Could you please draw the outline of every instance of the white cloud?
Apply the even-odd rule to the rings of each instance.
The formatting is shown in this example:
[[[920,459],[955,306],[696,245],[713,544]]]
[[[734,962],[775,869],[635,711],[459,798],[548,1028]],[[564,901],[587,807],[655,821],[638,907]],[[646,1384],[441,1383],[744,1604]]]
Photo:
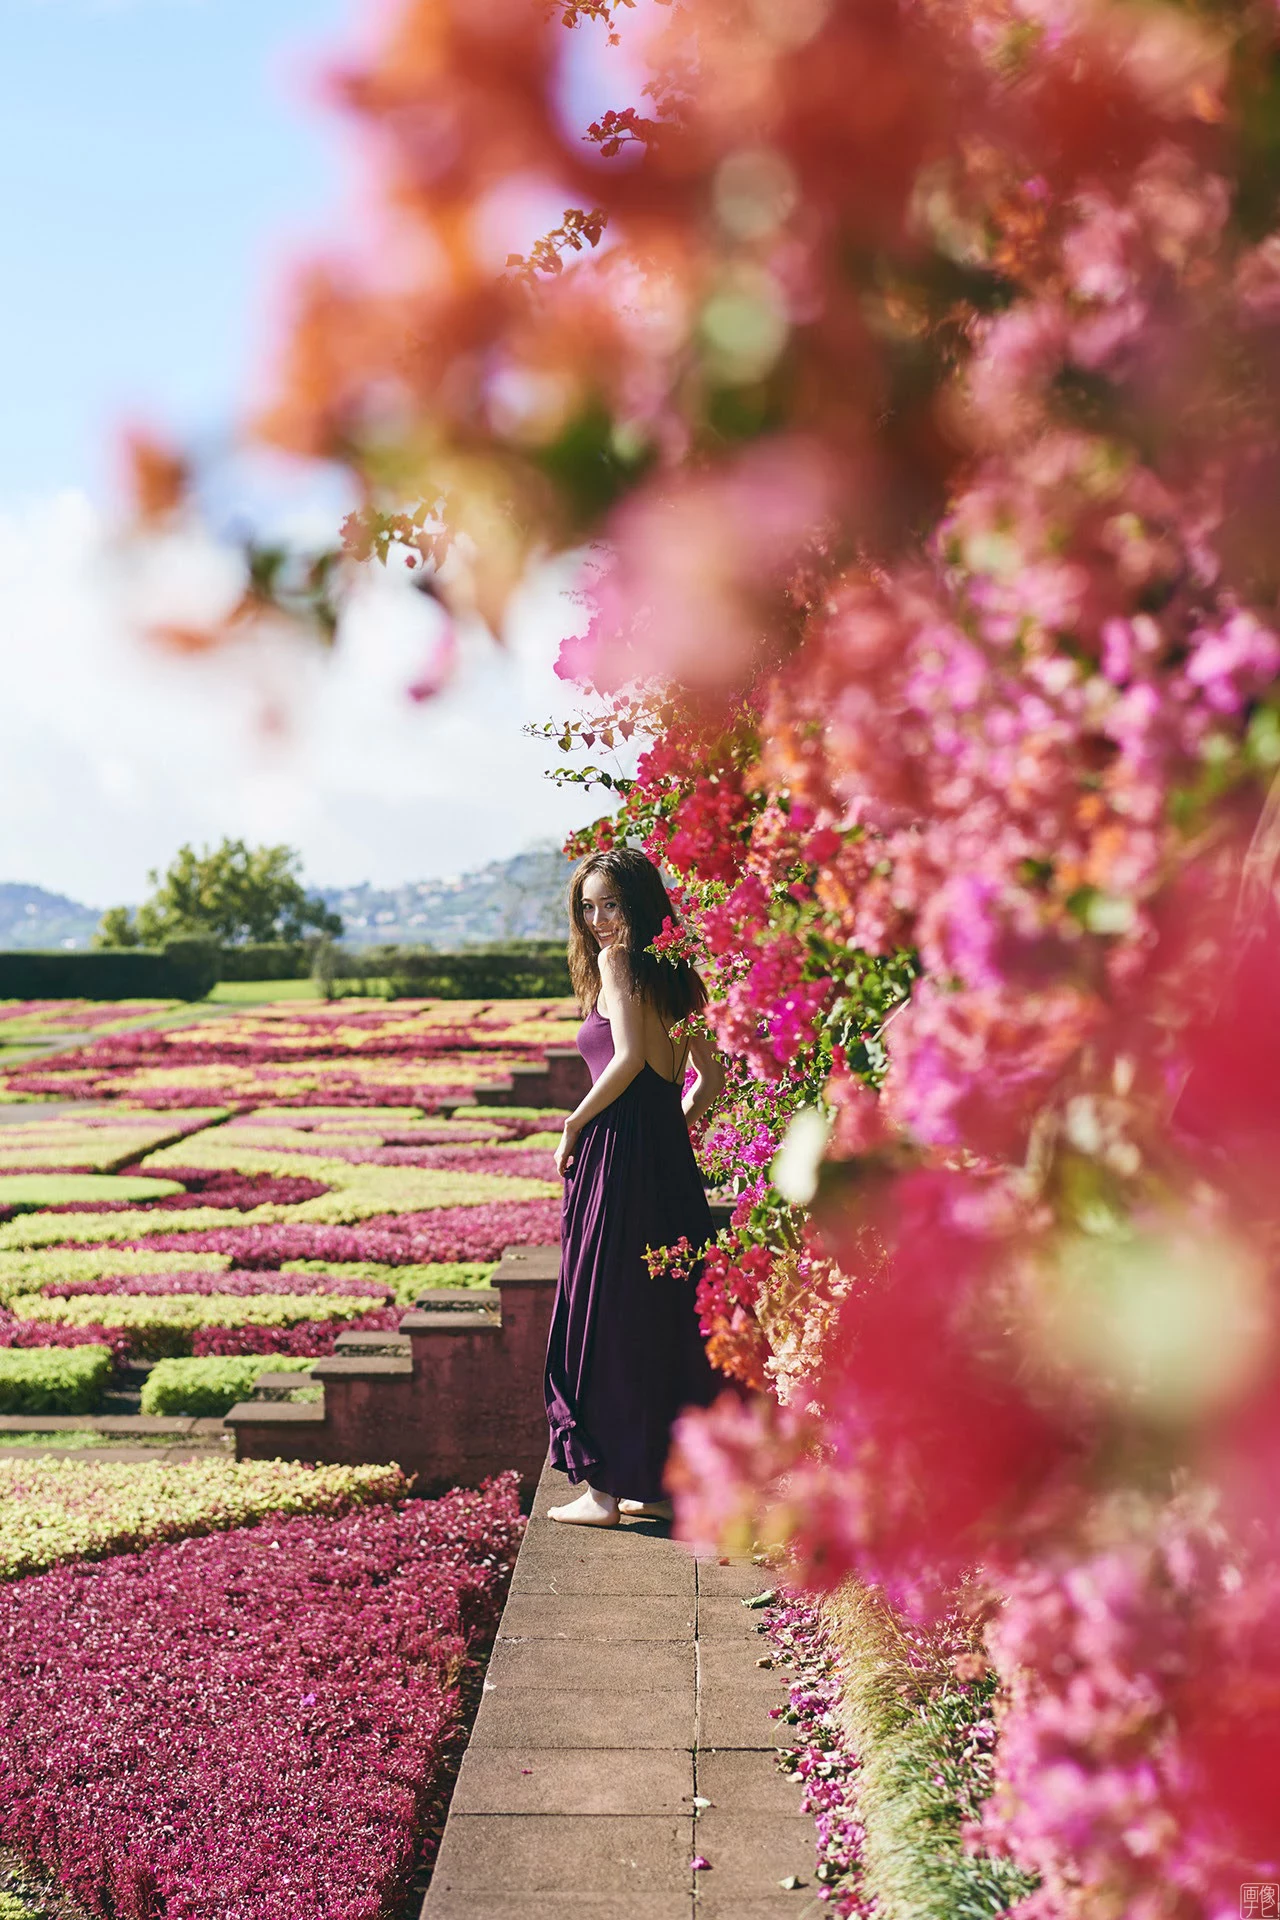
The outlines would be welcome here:
[[[370,879],[383,884],[454,872],[570,829],[593,809],[577,789],[560,792],[542,776],[551,751],[521,734],[521,723],[564,713],[574,704],[550,668],[559,638],[580,616],[563,591],[568,573],[548,574],[522,599],[507,654],[478,636],[466,649],[458,682],[437,700],[415,707],[405,693],[427,654],[433,611],[391,579],[372,581],[332,658],[292,641],[194,661],[163,656],[129,632],[119,612],[118,567],[98,513],[84,494],[68,492],[0,520],[0,878],[46,885],[97,905],[140,897],[148,868],[165,864],[182,840],[215,841],[225,833],[298,845],[313,885]]]

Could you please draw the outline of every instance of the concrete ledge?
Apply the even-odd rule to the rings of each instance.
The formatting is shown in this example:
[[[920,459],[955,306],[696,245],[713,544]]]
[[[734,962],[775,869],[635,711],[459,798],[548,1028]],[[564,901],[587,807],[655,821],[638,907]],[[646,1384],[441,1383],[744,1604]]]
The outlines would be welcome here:
[[[297,1385],[305,1385],[307,1381],[364,1380],[396,1378],[411,1378],[413,1374],[413,1363],[411,1355],[382,1355],[374,1354],[336,1355],[319,1358],[308,1374],[299,1374],[296,1378]]]
[[[180,1441],[143,1446],[79,1447],[72,1449],[52,1446],[43,1452],[38,1445],[19,1447],[0,1443],[0,1458],[45,1461],[52,1459],[71,1464],[90,1463],[142,1463],[189,1464],[222,1457],[221,1450],[206,1445],[193,1447]]]
[[[397,1355],[411,1356],[411,1346],[407,1337],[394,1332],[353,1332],[339,1335],[335,1341],[334,1354],[341,1356],[354,1356],[362,1354]]]
[[[485,1311],[498,1312],[500,1305],[499,1295],[489,1287],[427,1289],[413,1301],[414,1309],[435,1312],[461,1311],[466,1312]],[[350,1338],[363,1337],[354,1335]]]
[[[90,1432],[123,1437],[151,1435],[189,1436],[195,1429],[195,1421],[191,1416],[93,1415],[72,1416],[15,1414],[0,1416],[0,1435],[16,1432],[31,1433]]]
[[[290,1372],[263,1372],[258,1375],[252,1385],[256,1404],[287,1396],[310,1381],[310,1373]],[[223,1426],[220,1419],[218,1425]]]
[[[490,1278],[490,1287],[508,1286],[520,1282],[537,1282],[556,1281],[559,1272],[560,1250],[558,1245],[532,1245],[507,1248],[497,1268]]]
[[[324,1403],[242,1402],[232,1407],[224,1417],[225,1426],[234,1429],[254,1428],[308,1428],[323,1429],[325,1422]],[[309,1376],[298,1376],[303,1380]]]
[[[453,1334],[476,1332],[498,1335],[501,1330],[500,1318],[496,1313],[484,1311],[424,1311],[415,1309],[407,1313],[400,1322],[401,1332],[408,1337],[434,1332]]]

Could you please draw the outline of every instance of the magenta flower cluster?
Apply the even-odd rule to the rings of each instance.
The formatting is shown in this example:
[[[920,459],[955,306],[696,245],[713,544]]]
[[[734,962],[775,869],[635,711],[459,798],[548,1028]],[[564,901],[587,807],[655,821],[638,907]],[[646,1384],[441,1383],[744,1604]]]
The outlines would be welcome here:
[[[479,1490],[329,1519],[291,1518],[51,1571],[0,1589],[0,1840],[53,1874],[90,1914],[111,1920],[391,1920],[437,1819],[461,1732],[462,1688],[495,1628],[521,1525],[512,1475]]]

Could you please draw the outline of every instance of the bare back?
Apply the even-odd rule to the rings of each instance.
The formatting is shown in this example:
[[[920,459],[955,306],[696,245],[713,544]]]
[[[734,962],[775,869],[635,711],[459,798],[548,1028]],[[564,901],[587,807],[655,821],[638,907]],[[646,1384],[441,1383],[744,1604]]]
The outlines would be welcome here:
[[[642,1006],[644,1051],[646,1063],[663,1079],[669,1083],[682,1082],[690,1045],[686,1039],[673,1041],[656,1008],[644,1000]],[[598,1013],[607,1021],[611,1019],[603,980],[596,1004]]]

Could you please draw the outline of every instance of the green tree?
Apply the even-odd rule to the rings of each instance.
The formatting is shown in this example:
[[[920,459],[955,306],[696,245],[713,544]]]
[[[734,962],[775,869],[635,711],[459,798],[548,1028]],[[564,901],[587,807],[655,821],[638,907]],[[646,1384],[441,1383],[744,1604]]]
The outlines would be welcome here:
[[[309,934],[341,936],[344,922],[316,896],[307,894],[298,877],[302,856],[287,846],[249,848],[243,841],[224,839],[220,846],[197,853],[191,845],[182,846],[162,878],[156,869],[148,875],[154,891],[133,917],[127,908],[110,908],[103,916],[93,942],[99,947],[156,946],[172,939],[205,937],[226,945],[276,941],[299,941]]]
[[[141,944],[141,937],[128,907],[118,906],[107,910],[102,916],[92,941],[93,946],[99,948],[124,948],[135,947]]]

